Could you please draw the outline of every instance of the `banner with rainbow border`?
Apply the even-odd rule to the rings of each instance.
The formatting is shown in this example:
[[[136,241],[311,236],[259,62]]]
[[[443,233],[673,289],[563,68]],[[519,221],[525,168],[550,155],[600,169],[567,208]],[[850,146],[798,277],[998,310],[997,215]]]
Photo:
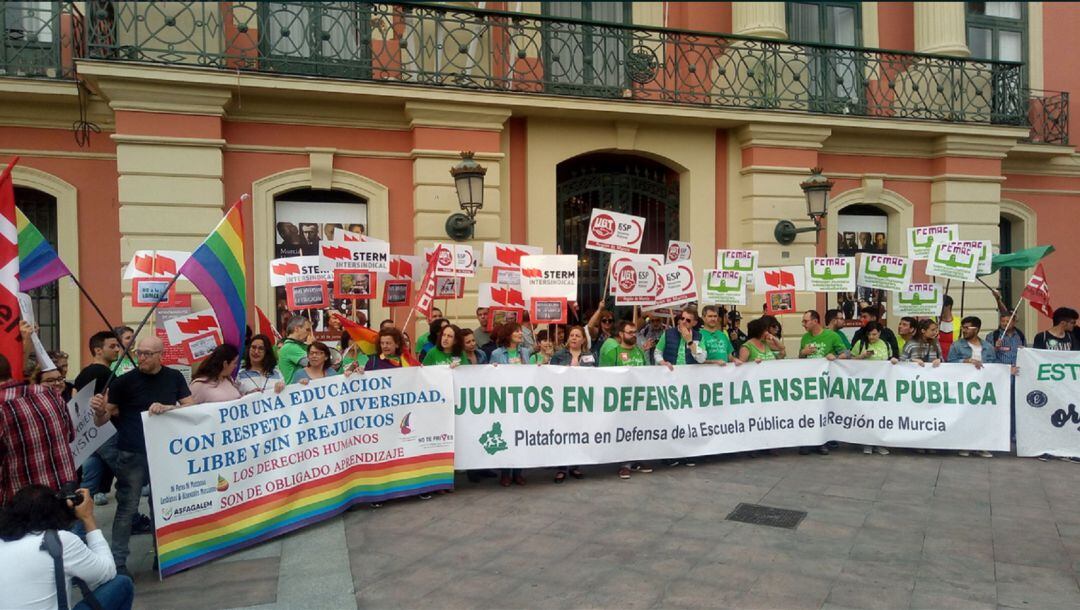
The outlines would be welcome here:
[[[156,415],[143,414],[161,575],[166,576],[333,516],[358,503],[376,502],[450,488],[453,484],[454,440],[453,383],[450,367],[425,367],[330,377],[288,387],[279,395],[270,390],[230,402],[199,405]]]

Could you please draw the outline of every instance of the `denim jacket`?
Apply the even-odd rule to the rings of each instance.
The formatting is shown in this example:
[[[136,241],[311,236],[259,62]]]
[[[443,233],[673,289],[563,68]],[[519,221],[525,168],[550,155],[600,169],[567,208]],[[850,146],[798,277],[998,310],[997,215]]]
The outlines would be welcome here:
[[[966,340],[960,338],[953,342],[948,353],[947,362],[954,363],[961,362],[972,357],[972,351],[970,346]],[[997,363],[998,361],[995,349],[992,343],[986,340],[981,340],[981,359],[983,363]]]

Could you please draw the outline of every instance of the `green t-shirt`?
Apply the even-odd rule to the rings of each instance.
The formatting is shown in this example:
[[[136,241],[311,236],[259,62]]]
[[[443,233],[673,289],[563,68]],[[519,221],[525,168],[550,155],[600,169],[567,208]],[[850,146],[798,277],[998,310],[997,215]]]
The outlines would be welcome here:
[[[531,364],[547,364],[550,360],[550,358],[545,359],[545,355],[541,352],[537,352],[530,355],[529,362]]]
[[[846,350],[849,351],[851,350],[852,346],[850,341],[845,333],[841,331],[833,331],[839,336]]]
[[[887,343],[879,338],[876,342],[870,343],[860,341],[854,352],[855,355],[859,355],[866,351],[874,351],[867,359],[874,361],[882,361],[889,360],[891,352]]]
[[[438,348],[433,348],[427,352],[422,363],[424,366],[439,365],[449,365],[457,358],[443,352]]]
[[[726,362],[730,360],[730,356],[734,350],[727,332],[722,329],[711,331],[703,328],[700,329],[701,341],[706,352],[706,361],[715,361],[717,360]]]
[[[686,363],[685,353],[687,348],[685,341],[680,337],[680,343],[676,353],[676,361],[670,364],[679,365],[685,365]],[[667,334],[665,331],[660,337],[654,348],[654,353],[662,355],[666,347],[666,338]]]
[[[748,349],[749,356],[748,361],[753,362],[759,359],[763,361],[774,360],[776,359],[775,353],[766,346],[764,351],[759,351],[751,341],[748,341],[742,345]]]
[[[120,358],[113,363],[112,367],[115,372],[115,376],[118,377],[132,370],[137,367],[137,359],[134,353],[134,347],[127,357],[121,352]]]
[[[648,362],[644,351],[637,345],[631,348],[624,348],[614,339],[608,338],[601,347],[600,352],[599,366],[645,366]]]
[[[800,345],[800,356],[809,359],[814,359],[825,358],[830,354],[838,356],[844,353],[846,349],[839,334],[829,329],[823,329],[821,333],[815,336],[808,332],[803,335]],[[813,346],[815,350],[813,354],[803,356],[801,351],[809,346]]]
[[[429,332],[425,332],[417,339],[415,353],[418,354],[422,352],[424,347],[428,342],[429,338]]]
[[[307,357],[308,346],[304,343],[291,339],[286,339],[278,349],[277,353],[278,357],[278,367],[286,384],[291,383],[295,372],[300,366],[300,362]]]

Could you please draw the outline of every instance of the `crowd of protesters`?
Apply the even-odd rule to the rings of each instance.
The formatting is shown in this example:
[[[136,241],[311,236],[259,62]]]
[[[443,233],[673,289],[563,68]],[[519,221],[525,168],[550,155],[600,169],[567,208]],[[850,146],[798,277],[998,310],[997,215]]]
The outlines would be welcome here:
[[[91,362],[69,383],[66,353],[52,353],[53,366],[39,366],[28,356],[28,381],[12,381],[10,363],[0,355],[0,544],[0,564],[15,567],[0,571],[0,590],[10,591],[33,570],[44,570],[54,560],[37,556],[37,564],[18,561],[29,549],[45,548],[50,531],[59,531],[63,570],[105,608],[130,608],[134,591],[127,567],[130,536],[153,533],[153,517],[139,514],[139,505],[150,485],[141,413],[160,415],[189,405],[234,400],[252,392],[283,391],[288,384],[306,384],[321,378],[412,366],[545,365],[585,367],[754,365],[787,358],[857,359],[937,367],[943,362],[970,364],[978,368],[989,362],[1015,366],[1018,349],[1080,350],[1079,313],[1067,307],[1053,311],[1053,326],[1028,342],[1009,311],[1003,311],[996,329],[984,334],[980,317],[953,318],[951,300],[947,295],[940,318],[901,318],[895,333],[883,324],[881,310],[871,305],[861,310],[858,330],[850,338],[842,331],[846,316],[838,309],[803,312],[803,334],[796,354],[788,355],[779,319],[765,314],[741,328],[741,313],[716,306],[686,307],[669,315],[638,315],[621,320],[602,305],[581,323],[537,328],[513,321],[489,328],[487,309],[476,309],[477,328],[460,328],[434,308],[425,332],[414,342],[390,320],[381,322],[374,354],[365,353],[346,331],[336,346],[316,340],[310,319],[298,315],[289,319],[279,342],[264,334],[250,335],[243,349],[222,344],[197,366],[190,383],[177,371],[162,364],[164,345],[158,337],[143,337],[133,346],[133,331],[125,327],[98,332],[87,343]],[[112,421],[117,434],[77,469],[68,445],[75,432],[66,405],[73,392],[93,383],[95,394],[91,402],[96,424]],[[106,503],[115,478],[117,508],[108,545],[93,519],[93,506]],[[25,606],[51,607],[71,589],[24,586]],[[504,486],[527,484],[521,469],[467,472],[470,482],[495,477]],[[585,477],[578,465],[556,467],[554,483]],[[649,463],[618,464],[617,477],[653,471]],[[829,454],[831,444],[801,448],[799,452]],[[863,453],[889,455],[888,447],[865,446]],[[670,466],[695,466],[693,457],[667,461]]]

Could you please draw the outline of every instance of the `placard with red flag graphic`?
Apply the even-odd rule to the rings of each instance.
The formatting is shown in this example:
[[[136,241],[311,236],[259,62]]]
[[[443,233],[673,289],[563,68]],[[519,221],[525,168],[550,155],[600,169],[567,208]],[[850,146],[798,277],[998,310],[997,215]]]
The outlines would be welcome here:
[[[0,173],[0,353],[7,358],[11,368],[12,379],[23,380],[23,348],[20,335],[19,323],[20,319],[18,298],[19,278],[18,233],[17,229],[16,210],[12,172],[18,158],[16,157]]]
[[[1021,296],[1035,309],[1049,318],[1053,318],[1053,308],[1050,303],[1049,296],[1049,290],[1043,265],[1039,264],[1023,291]]]

